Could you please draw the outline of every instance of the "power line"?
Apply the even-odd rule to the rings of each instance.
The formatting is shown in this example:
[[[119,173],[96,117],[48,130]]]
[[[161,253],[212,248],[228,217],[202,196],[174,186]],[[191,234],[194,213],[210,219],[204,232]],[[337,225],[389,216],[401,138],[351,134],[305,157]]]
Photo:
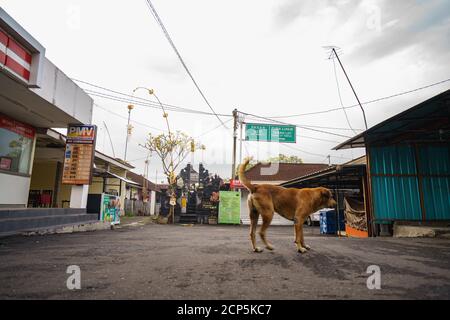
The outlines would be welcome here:
[[[82,89],[92,96],[103,98],[115,101],[127,103],[131,103],[137,105],[161,110],[162,109],[160,105],[153,102],[149,100],[142,98],[132,97],[135,99],[139,99],[147,102],[136,101],[130,98],[113,95],[109,94],[88,89]],[[177,112],[186,113],[198,114],[207,115],[214,115],[216,114],[186,108],[176,107],[166,107],[166,110]],[[221,114],[223,116],[231,117],[231,115]]]
[[[252,114],[239,111],[240,113],[269,121],[285,125],[290,125],[307,130],[314,131],[327,134],[341,137],[346,138],[351,138],[348,136],[344,135],[327,131],[311,128],[306,127],[301,125],[292,124],[276,120],[267,117],[259,116]]]
[[[203,136],[221,127],[222,126],[220,123],[219,125],[214,127],[215,128],[210,129],[195,137],[194,138],[194,139],[198,139],[198,138]],[[233,120],[233,118],[231,118],[227,120],[223,123],[227,123]]]
[[[108,109],[99,105],[96,103],[94,103],[94,107],[95,106],[111,114],[116,115],[116,116],[124,119],[127,120],[127,117],[123,116]],[[130,122],[155,130],[162,132],[164,132],[164,130],[154,127],[148,125],[137,121],[135,120],[130,120]]]
[[[314,153],[297,148],[287,144],[282,143],[282,145],[291,149],[305,153],[311,155],[319,157],[328,157],[328,155]],[[330,155],[330,157],[343,159],[347,160],[351,160],[350,158],[339,156],[334,156]]]
[[[219,117],[213,108],[195,80],[192,74],[188,68],[182,57],[171,38],[168,32],[158,14],[155,8],[150,0],[145,0],[153,16],[161,28],[165,36],[184,68],[187,73],[191,79],[198,91],[210,109],[225,128],[227,128],[224,123]]]
[[[410,90],[401,92],[387,96],[371,100],[364,102],[362,102],[362,105],[365,105],[393,98],[411,93],[432,87],[438,85],[445,83],[450,81],[450,78],[444,80],[433,83],[429,85],[424,86]],[[287,118],[303,116],[322,114],[341,110],[342,108],[338,107],[340,108],[333,108],[326,110],[321,111],[298,114],[278,116],[272,116],[268,118],[274,119],[283,118]],[[347,109],[353,108],[359,106],[359,104],[354,104],[343,108]]]
[[[71,80],[93,87],[99,89],[113,93],[122,96],[133,99],[133,101],[140,100],[150,104],[158,109],[162,109],[160,105],[148,99],[143,98],[121,92],[114,90],[95,84],[79,79],[71,78]],[[193,109],[193,108],[182,107],[170,104],[165,103],[161,103],[165,108],[174,111],[191,111],[191,112],[207,114],[212,115],[216,114]],[[89,91],[100,94],[106,94],[104,93],[89,89],[84,89],[85,91]],[[231,115],[225,114],[218,114],[221,116],[229,116]],[[121,97],[117,98],[126,99]],[[126,100],[129,101],[131,100]]]
[[[111,95],[101,93],[90,90],[85,89],[89,94],[98,97],[120,102],[133,103],[137,105],[148,107],[156,108],[160,109],[160,106],[150,106],[146,103],[142,103]],[[342,141],[336,141],[319,138],[312,137],[305,135],[301,135],[302,138],[310,139],[320,141],[335,143],[339,143]],[[152,129],[160,131],[164,131],[164,130],[152,127],[134,120],[130,121]],[[100,108],[117,116],[122,118],[127,119],[127,118],[121,115],[95,104]],[[172,110],[177,112],[192,113],[198,113],[191,111],[184,111]],[[213,115],[213,114],[200,111],[199,114],[208,115]],[[345,128],[343,128],[322,127],[324,128],[342,130]],[[318,126],[305,126],[304,127],[313,127],[323,128]],[[224,122],[227,123],[233,119],[231,118]],[[221,124],[214,128],[215,129],[221,126]],[[268,119],[272,122],[273,120]],[[224,116],[229,116],[228,114]],[[205,134],[205,133],[200,136]]]
[[[328,129],[335,130],[351,131],[355,130],[364,131],[364,129],[354,129],[339,127],[331,127],[325,126],[309,125],[305,125],[303,124],[302,126],[310,128]],[[275,117],[268,117],[266,118],[272,119]],[[257,118],[253,118],[253,119],[257,119],[257,121],[261,121]]]

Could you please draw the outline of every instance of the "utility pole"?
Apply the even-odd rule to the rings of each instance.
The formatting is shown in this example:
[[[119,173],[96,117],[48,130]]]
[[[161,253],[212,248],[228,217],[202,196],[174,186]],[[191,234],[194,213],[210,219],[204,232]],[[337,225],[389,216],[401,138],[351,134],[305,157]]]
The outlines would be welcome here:
[[[236,159],[237,135],[238,115],[238,110],[235,108],[232,113],[233,117],[233,151],[232,166],[232,170],[231,179],[232,181],[235,177],[236,169]]]
[[[243,122],[244,124],[242,117],[239,119],[240,133],[240,145],[239,150],[240,148],[239,155],[239,161],[240,159],[239,163],[241,164],[243,159],[242,154],[242,149],[243,141],[242,143],[243,129]]]
[[[365,112],[359,99],[347,74],[344,68],[334,47],[333,46],[332,50],[338,61],[345,75],[352,90],[355,96],[363,114],[364,121],[366,131],[368,128],[367,121],[366,119]]]

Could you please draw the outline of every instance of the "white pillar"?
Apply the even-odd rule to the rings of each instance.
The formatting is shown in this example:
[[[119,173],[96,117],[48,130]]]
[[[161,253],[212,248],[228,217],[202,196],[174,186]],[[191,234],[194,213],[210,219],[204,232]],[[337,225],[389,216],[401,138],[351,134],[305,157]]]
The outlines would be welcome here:
[[[156,193],[155,191],[151,191],[150,196],[150,214],[153,215],[155,214],[156,198]]]
[[[86,208],[87,204],[87,199],[88,195],[89,185],[73,185],[71,189],[70,206],[70,208]]]

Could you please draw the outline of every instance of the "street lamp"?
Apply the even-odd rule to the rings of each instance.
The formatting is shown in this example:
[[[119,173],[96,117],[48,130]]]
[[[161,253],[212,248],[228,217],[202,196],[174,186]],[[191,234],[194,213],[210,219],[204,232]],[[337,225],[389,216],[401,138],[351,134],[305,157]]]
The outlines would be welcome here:
[[[124,160],[126,160],[127,153],[127,149],[128,141],[132,131],[132,127],[130,124],[131,111],[134,107],[134,105],[130,104],[127,106],[128,110],[128,114],[127,131],[126,141],[125,145]]]
[[[151,89],[144,87],[138,87],[133,90],[133,95],[137,90],[142,89],[146,90],[148,93],[156,98],[160,106],[163,111],[163,118],[165,118],[165,121],[167,126],[169,143],[172,144],[172,136],[168,119],[168,114],[165,110],[164,106],[161,102],[157,95],[155,93],[153,89]],[[173,155],[172,151],[170,151],[170,155],[169,176],[169,181],[170,185],[172,185],[176,183],[176,176],[174,172],[173,159]],[[169,216],[171,215],[174,220],[174,208],[175,204],[173,200],[173,195],[172,193],[170,202],[171,206],[171,213],[170,211]]]

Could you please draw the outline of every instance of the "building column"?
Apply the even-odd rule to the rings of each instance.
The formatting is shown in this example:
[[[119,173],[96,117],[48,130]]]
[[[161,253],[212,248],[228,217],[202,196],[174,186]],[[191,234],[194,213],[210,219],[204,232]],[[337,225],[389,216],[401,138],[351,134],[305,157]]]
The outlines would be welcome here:
[[[89,185],[73,185],[71,189],[70,204],[70,208],[86,208],[88,195]]]
[[[156,202],[156,192],[152,190],[150,193],[150,214],[153,215],[155,214]]]

